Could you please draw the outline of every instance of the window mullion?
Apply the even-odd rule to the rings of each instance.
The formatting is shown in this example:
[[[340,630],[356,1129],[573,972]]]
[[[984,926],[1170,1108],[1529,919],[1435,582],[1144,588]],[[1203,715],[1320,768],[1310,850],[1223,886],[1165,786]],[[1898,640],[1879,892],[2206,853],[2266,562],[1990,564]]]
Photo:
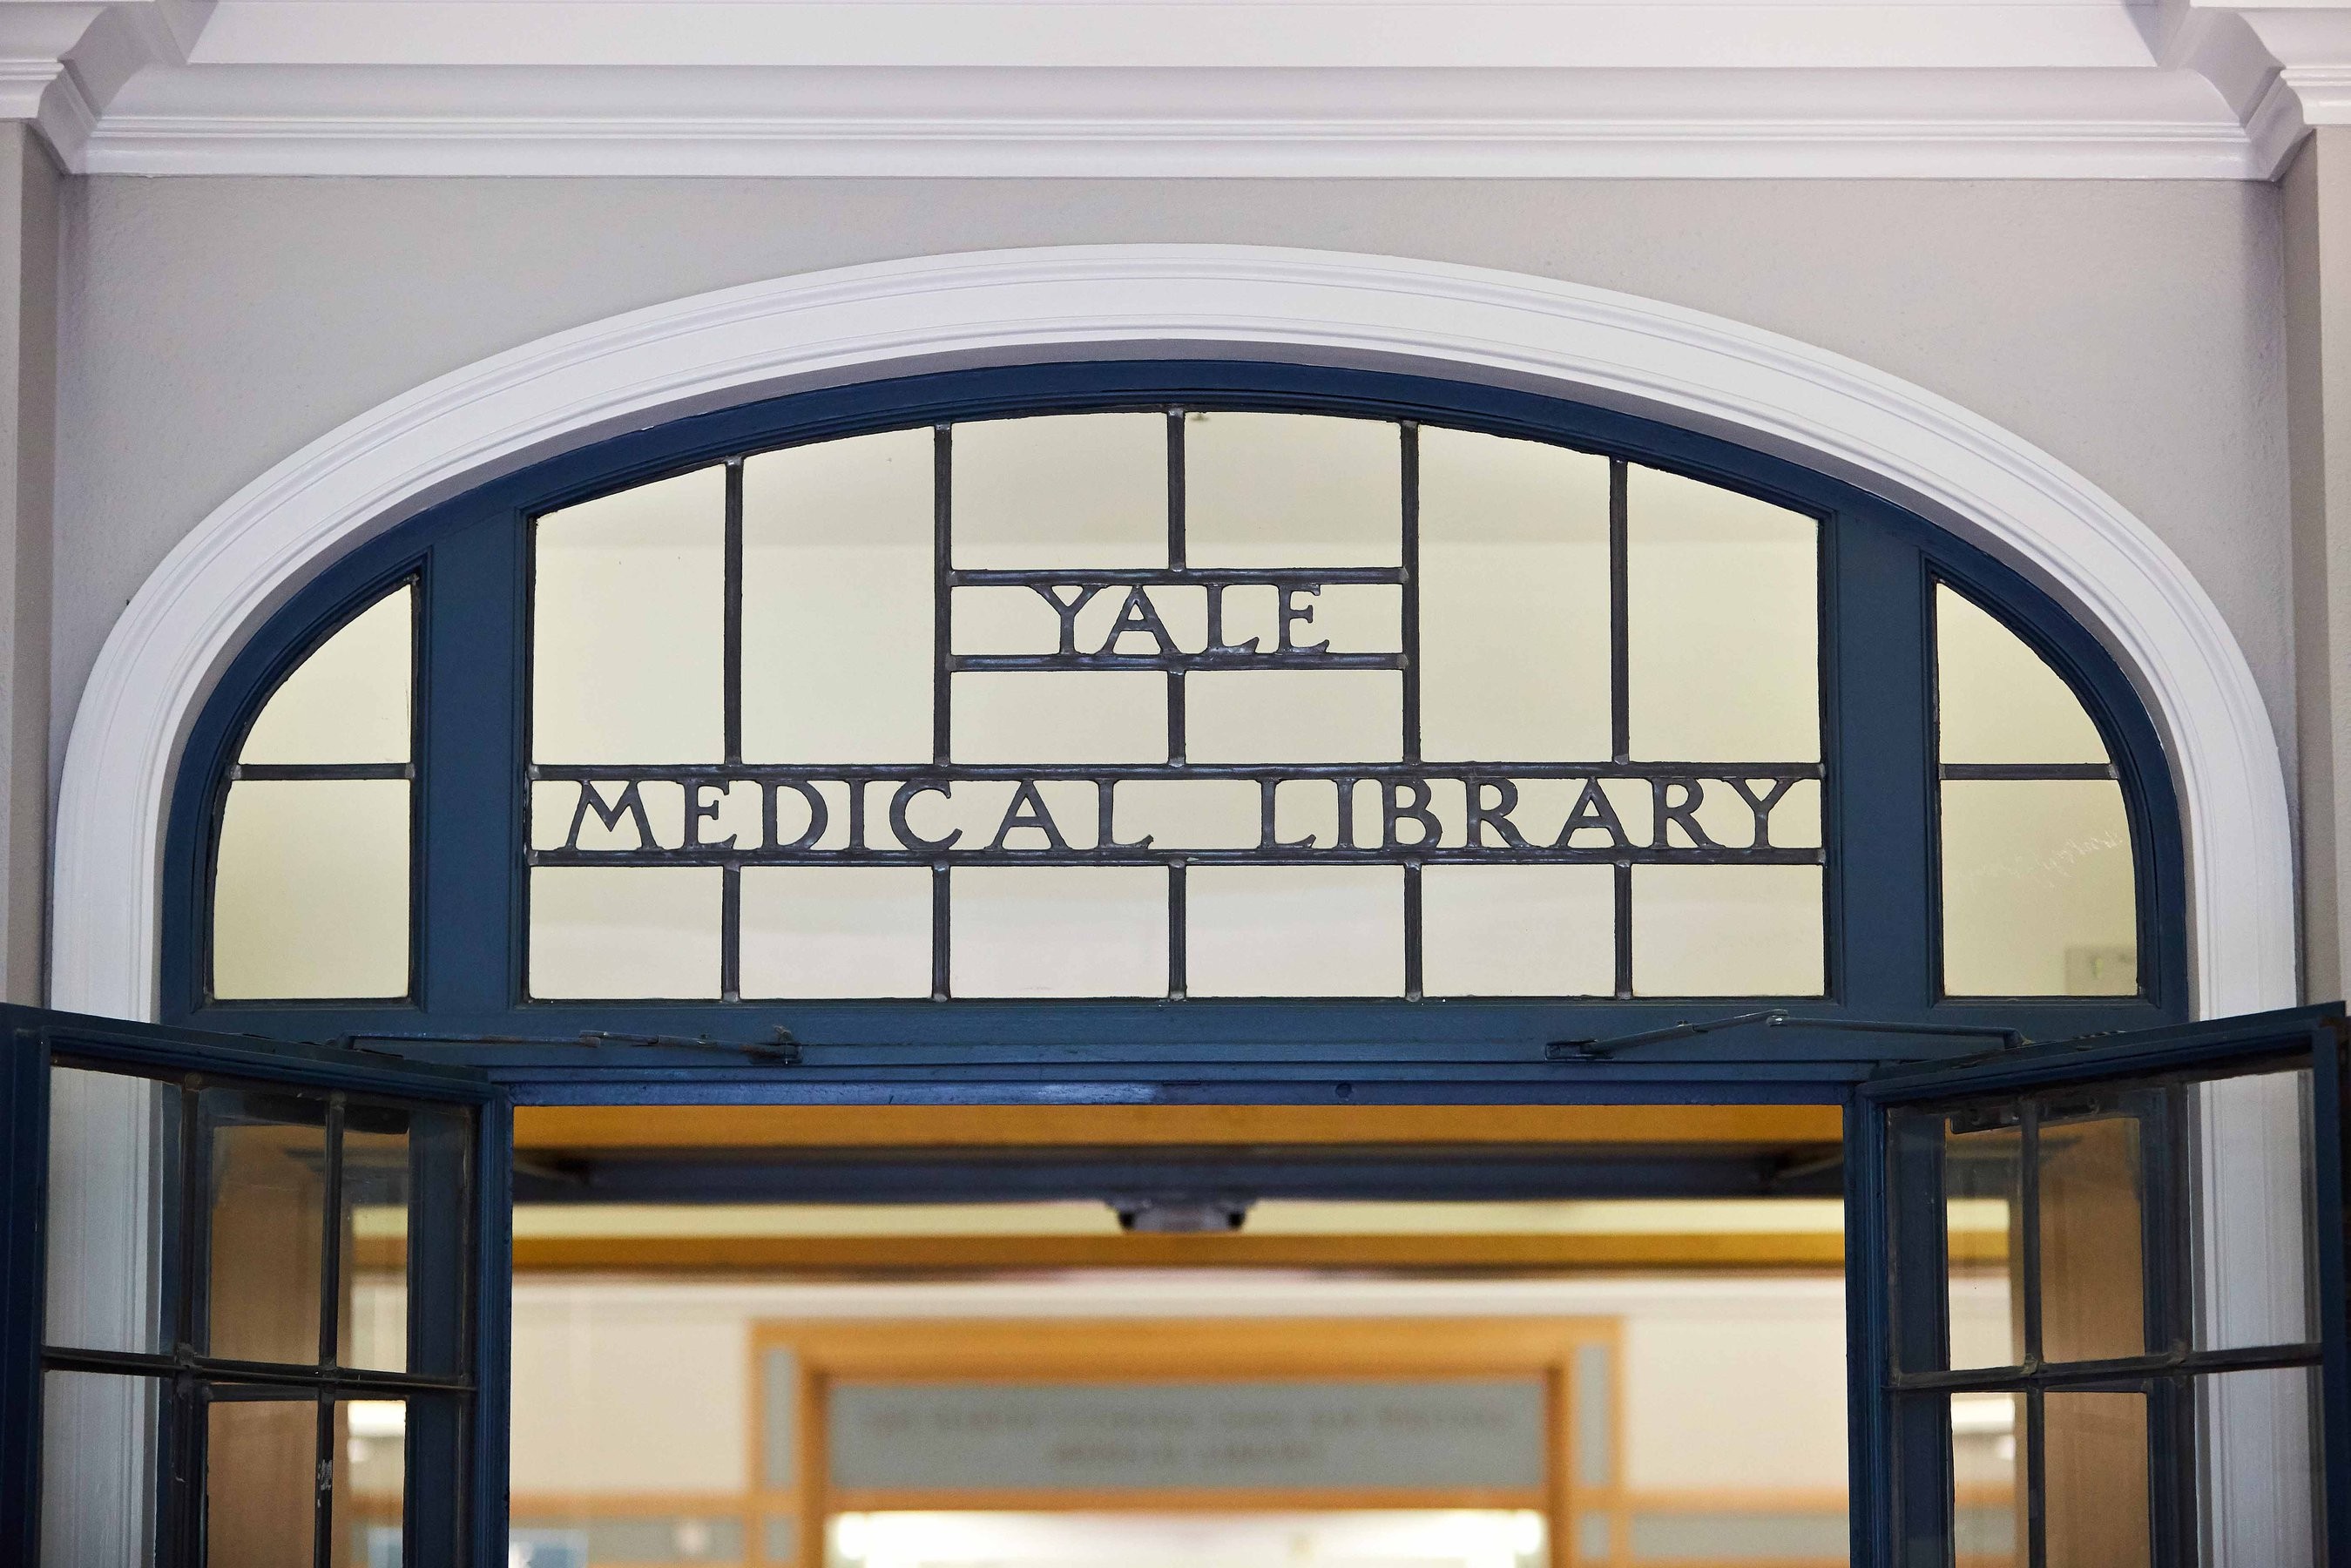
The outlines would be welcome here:
[[[1829,995],[1865,1017],[1916,1017],[1935,1000],[1934,914],[1938,901],[1931,847],[1932,824],[1928,583],[1924,559],[1914,542],[1886,528],[1858,526],[1849,513],[1823,523],[1822,561],[1823,827],[1828,836]]]

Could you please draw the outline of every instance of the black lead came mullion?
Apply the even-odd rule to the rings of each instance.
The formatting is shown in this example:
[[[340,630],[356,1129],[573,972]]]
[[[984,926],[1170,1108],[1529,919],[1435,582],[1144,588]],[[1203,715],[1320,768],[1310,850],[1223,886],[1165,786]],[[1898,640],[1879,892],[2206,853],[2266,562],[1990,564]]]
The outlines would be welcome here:
[[[2040,1109],[2038,1102],[2027,1097],[2021,1107],[2019,1199],[2022,1209],[2022,1282],[2023,1333],[2022,1364],[2029,1377],[2024,1389],[2028,1550],[2030,1568],[2046,1568],[2045,1428],[2045,1395],[2035,1375],[2042,1370],[2043,1355],[2039,1155]]]
[[[744,758],[743,718],[745,584],[744,459],[729,459],[725,467],[725,520],[723,580],[723,691],[725,760],[729,768],[740,767]],[[722,869],[719,956],[721,1000],[732,1003],[740,999],[741,941],[741,866],[730,863]],[[690,803],[695,787],[688,785]]]
[[[1172,574],[1186,570],[1188,517],[1186,416],[1182,407],[1171,407],[1166,413],[1167,527],[1167,566]],[[1167,868],[1167,996],[1174,1000],[1185,999],[1188,990],[1188,893],[1186,862],[1178,857]],[[1184,768],[1187,761],[1186,673],[1182,667],[1171,664],[1166,672],[1167,717],[1167,760],[1171,768]],[[1110,824],[1105,814],[1102,837],[1108,840]],[[1115,789],[1097,782],[1097,789]]]
[[[336,1092],[329,1094],[324,1124],[325,1164],[322,1224],[321,1274],[319,1295],[318,1363],[324,1369],[340,1365],[342,1239],[342,1199],[345,1178],[343,1143],[347,1118],[346,1095]],[[314,1568],[332,1568],[334,1562],[332,1533],[335,1464],[335,1402],[330,1389],[320,1387],[314,1401],[316,1455],[314,1512]]]
[[[1400,592],[1402,758],[1408,765],[1418,765],[1422,756],[1419,463],[1418,424],[1408,420],[1400,423],[1400,560],[1403,579]],[[1418,860],[1408,860],[1403,867],[1404,994],[1406,1000],[1418,1001],[1423,996],[1425,940],[1422,866]]]
[[[955,580],[952,554],[952,426],[944,423],[934,426],[934,593],[933,749],[935,765],[946,768],[951,758],[952,622],[952,589]],[[931,931],[932,944],[931,991],[934,1001],[950,997],[950,917],[951,872],[946,860],[934,858],[932,864]],[[852,779],[852,791],[862,791],[865,785]]]
[[[1610,605],[1610,681],[1611,758],[1615,767],[1629,767],[1629,467],[1623,458],[1609,459],[1608,555]],[[1617,1000],[1630,999],[1634,996],[1632,883],[1631,860],[1618,857],[1613,873],[1614,991]]]

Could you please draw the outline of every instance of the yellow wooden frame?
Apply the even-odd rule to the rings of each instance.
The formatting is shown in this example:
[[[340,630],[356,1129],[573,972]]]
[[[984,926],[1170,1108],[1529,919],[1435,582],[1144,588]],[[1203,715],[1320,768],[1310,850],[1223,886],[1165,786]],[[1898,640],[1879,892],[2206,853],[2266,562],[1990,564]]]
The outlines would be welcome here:
[[[782,1348],[794,1355],[798,1385],[794,1485],[784,1492],[767,1488],[766,1436],[755,1396],[752,1470],[759,1515],[791,1517],[801,1568],[822,1568],[825,1521],[834,1513],[896,1509],[1037,1510],[1147,1511],[1387,1508],[1501,1508],[1535,1510],[1545,1514],[1553,1568],[1568,1568],[1577,1515],[1603,1510],[1611,1516],[1612,1565],[1624,1562],[1621,1375],[1610,1378],[1611,1486],[1578,1489],[1574,1484],[1570,1391],[1574,1354],[1587,1344],[1604,1346],[1614,1373],[1620,1359],[1620,1326],[1614,1318],[1478,1319],[1193,1319],[912,1320],[841,1322],[766,1321],[752,1325],[750,1387],[760,1388],[766,1354]],[[1103,1382],[1529,1375],[1546,1381],[1549,1435],[1541,1487],[1531,1489],[1213,1489],[1192,1492],[870,1491],[833,1488],[826,1466],[829,1389],[835,1381]]]

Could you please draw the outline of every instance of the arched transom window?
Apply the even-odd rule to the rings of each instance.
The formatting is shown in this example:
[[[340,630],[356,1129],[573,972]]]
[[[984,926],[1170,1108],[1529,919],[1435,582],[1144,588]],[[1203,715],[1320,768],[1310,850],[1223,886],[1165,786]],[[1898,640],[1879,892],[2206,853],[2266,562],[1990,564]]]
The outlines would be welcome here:
[[[1952,537],[1828,480],[1687,434],[1531,398],[1381,377],[1266,369],[1129,366],[962,376],[789,400],[627,439],[495,485],[387,535],[287,609],[232,675],[198,737],[174,848],[186,1011],[313,1019],[405,1008],[460,1028],[630,1006],[756,1013],[840,1003],[1065,1002],[1332,999],[1427,1005],[1487,999],[1636,1016],[1647,1003],[1750,997],[1897,1019],[1966,1016],[1976,998],[2041,998],[2093,1024],[2179,1009],[2176,825],[2158,750],[2117,673],[2055,606]]]

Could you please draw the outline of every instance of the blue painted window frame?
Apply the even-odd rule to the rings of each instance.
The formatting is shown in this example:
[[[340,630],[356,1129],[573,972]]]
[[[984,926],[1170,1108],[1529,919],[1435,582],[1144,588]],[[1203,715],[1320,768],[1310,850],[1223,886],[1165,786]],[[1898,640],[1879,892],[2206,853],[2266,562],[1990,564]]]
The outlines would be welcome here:
[[[792,394],[632,432],[549,459],[431,507],[335,561],[266,623],[231,664],[188,737],[167,825],[161,987],[165,1021],[283,1038],[574,1040],[601,1033],[753,1045],[782,1039],[841,1069],[1076,1061],[1218,1076],[1272,1061],[1502,1065],[1541,1061],[1552,1041],[1613,1040],[1691,1019],[1719,1019],[1782,1003],[1805,1018],[2016,1030],[2041,1040],[2174,1022],[2189,1016],[2184,853],[2177,798],[2158,736],[2127,679],[2093,636],[2024,578],[1943,528],[1847,483],[1709,435],[1531,392],[1389,372],[1227,361],[1126,361],[1004,367],[928,374]],[[1171,403],[1407,418],[1573,445],[1744,491],[1822,518],[1828,996],[1824,998],[1056,1001],[537,1002],[523,998],[523,861],[528,519],[540,512],[747,452],[884,429],[1014,413]],[[412,997],[396,1002],[216,1002],[207,993],[210,868],[228,762],[275,684],[355,610],[410,577],[420,589]],[[1940,998],[1931,604],[1936,582],[1947,582],[2006,622],[2075,687],[2105,737],[2121,779],[2137,866],[2141,994],[2128,998]],[[1790,1027],[1726,1030],[1641,1043],[1645,1061],[1865,1061],[1960,1052],[1981,1040]]]

